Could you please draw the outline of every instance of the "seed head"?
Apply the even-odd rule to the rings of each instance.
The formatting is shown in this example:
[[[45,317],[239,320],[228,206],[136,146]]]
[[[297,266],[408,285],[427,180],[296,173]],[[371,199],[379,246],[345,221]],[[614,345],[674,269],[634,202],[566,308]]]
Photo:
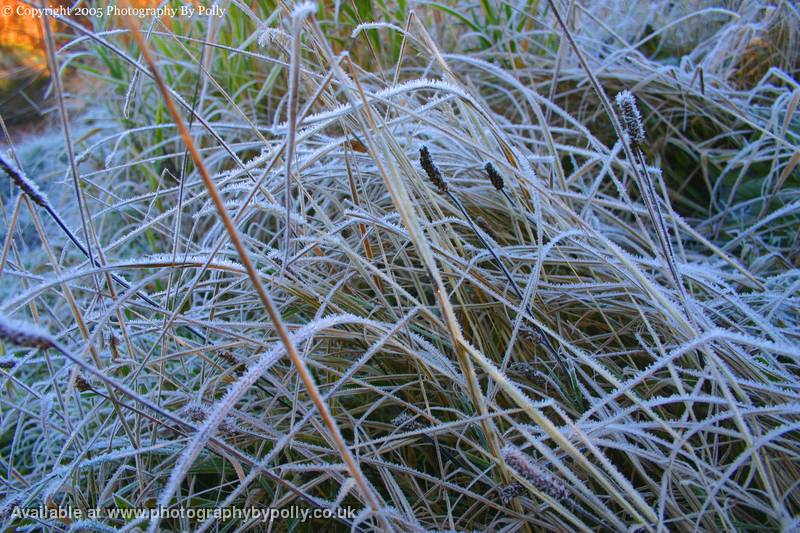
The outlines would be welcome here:
[[[504,187],[504,182],[503,178],[499,173],[492,163],[487,161],[484,167],[489,178],[492,184],[496,189],[497,191],[501,191]]]
[[[91,385],[81,374],[75,374],[75,387],[78,391],[83,392],[94,390]]]
[[[522,363],[516,363],[511,365],[510,369],[524,377],[531,382],[537,384],[543,383],[545,380],[544,374],[535,368],[532,363]]]
[[[642,143],[645,139],[645,132],[643,122],[634,96],[630,91],[624,90],[616,95],[615,99],[622,115],[623,127],[631,142],[634,143]]]
[[[535,328],[527,324],[525,324],[520,327],[519,332],[520,337],[534,344],[539,344],[543,342],[543,337],[541,333]]]
[[[111,356],[111,360],[115,362],[120,359],[118,348],[119,344],[119,340],[113,333],[109,333],[108,338],[108,344]]]
[[[437,166],[433,162],[429,151],[427,147],[423,145],[420,149],[420,164],[422,168],[426,173],[431,182],[438,188],[441,193],[447,193],[448,187]]]
[[[54,339],[44,331],[36,327],[14,322],[0,316],[0,340],[4,341],[10,344],[22,347],[39,348],[44,349],[52,347],[55,343]]]
[[[501,455],[510,468],[511,468],[528,481],[541,492],[557,500],[562,500],[568,496],[568,492],[563,483],[547,470],[532,462],[528,455],[512,445],[507,445],[501,451]]]
[[[287,47],[291,38],[287,33],[280,29],[267,27],[263,27],[258,32],[258,37],[257,42],[260,47],[266,47],[270,45],[275,45],[283,47]]]
[[[39,189],[24,173],[24,172],[20,169],[2,153],[0,153],[0,168],[7,173],[16,186],[29,196],[32,201],[44,208],[48,208],[50,204],[45,195]]]
[[[232,351],[226,349],[218,352],[218,356],[229,364],[236,374],[240,375],[244,373],[244,367],[237,357]]]
[[[206,407],[199,403],[190,403],[183,411],[184,415],[191,421],[199,424],[205,421],[208,416],[208,412]],[[238,429],[234,423],[227,419],[221,421],[217,427],[220,433],[228,435],[232,435],[238,432]]]
[[[420,428],[421,424],[414,420],[412,415],[406,411],[392,419],[391,423],[399,429],[403,429],[405,431],[413,431]]]
[[[190,421],[199,423],[205,421],[207,414],[206,410],[202,406],[198,404],[191,404],[184,409],[184,415],[187,416]]]
[[[17,363],[16,359],[12,357],[3,357],[5,358],[0,358],[0,368],[4,369],[9,370],[15,367]]]
[[[237,366],[240,364],[239,362],[230,350],[223,350],[218,353],[219,357],[232,365]]]
[[[521,483],[514,481],[514,482],[504,485],[498,488],[499,495],[503,504],[509,504],[513,498],[523,495],[527,492],[524,487]]]

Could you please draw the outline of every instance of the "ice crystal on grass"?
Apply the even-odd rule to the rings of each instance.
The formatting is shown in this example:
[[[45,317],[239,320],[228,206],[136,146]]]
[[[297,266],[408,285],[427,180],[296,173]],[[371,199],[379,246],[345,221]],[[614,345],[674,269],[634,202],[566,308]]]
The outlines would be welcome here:
[[[291,16],[294,21],[298,21],[316,13],[317,7],[314,2],[302,2],[304,3],[299,3],[292,9]]]
[[[402,33],[405,33],[402,28],[394,24],[383,22],[366,22],[358,25],[351,33],[351,38],[356,38],[361,32],[372,29],[388,29]]]
[[[264,47],[272,45],[279,45],[283,47],[287,46],[290,40],[290,36],[285,32],[276,28],[265,27],[258,32],[258,37],[257,42],[260,47]]]
[[[347,466],[341,463],[331,464],[333,463],[313,462],[315,463],[299,464],[288,464],[281,467],[285,472],[302,472],[306,473],[311,472],[347,472]]]
[[[69,532],[79,532],[92,531],[108,533],[114,533],[120,530],[119,529],[108,525],[96,520],[82,519],[84,520],[78,520],[70,524],[66,531]]]

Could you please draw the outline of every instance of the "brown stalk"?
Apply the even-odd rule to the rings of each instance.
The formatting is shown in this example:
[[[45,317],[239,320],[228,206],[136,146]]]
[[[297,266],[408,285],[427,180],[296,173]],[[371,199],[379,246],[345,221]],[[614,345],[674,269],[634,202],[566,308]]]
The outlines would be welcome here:
[[[141,33],[137,19],[126,15],[125,22],[130,29],[151,72],[164,101],[194,162],[208,192],[255,289],[276,330],[279,337],[303,382],[308,393],[330,432],[336,447],[370,508],[377,514],[380,510],[378,501],[368,482],[347,446],[336,422],[332,417],[305,363],[291,340],[289,333],[271,297],[264,286],[259,273],[255,267],[225,206],[222,198],[185,124],[174,103],[169,90]]]

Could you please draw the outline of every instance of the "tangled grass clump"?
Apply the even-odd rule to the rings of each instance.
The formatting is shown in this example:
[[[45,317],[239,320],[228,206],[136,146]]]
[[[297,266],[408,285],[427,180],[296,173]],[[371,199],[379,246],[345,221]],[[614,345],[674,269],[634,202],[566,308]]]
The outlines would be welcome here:
[[[159,21],[94,20],[92,29],[62,18],[60,36],[47,35],[49,70],[89,78],[106,97],[109,112],[101,125],[77,139],[63,132],[68,159],[56,184],[26,173],[10,133],[0,165],[14,194],[1,197],[5,236],[0,267],[1,313],[2,363],[0,367],[0,512],[4,527],[22,529],[256,529],[256,522],[105,517],[73,523],[15,517],[14,507],[110,508],[259,506],[357,509],[357,517],[284,528],[338,527],[357,530],[616,531],[795,529],[800,523],[800,127],[797,41],[800,15],[791,2],[733,2],[723,8],[664,1],[648,13],[585,2],[378,3],[359,0],[350,4],[227,3],[225,16]],[[59,121],[70,118],[72,94],[53,90]]]

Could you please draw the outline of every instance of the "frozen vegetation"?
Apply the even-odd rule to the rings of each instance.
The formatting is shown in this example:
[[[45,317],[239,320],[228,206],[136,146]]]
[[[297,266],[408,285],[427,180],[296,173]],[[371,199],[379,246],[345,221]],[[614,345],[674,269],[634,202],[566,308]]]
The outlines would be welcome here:
[[[225,15],[151,19],[95,18],[50,20],[41,45],[51,77],[38,138],[3,121],[0,290],[0,521],[15,530],[257,530],[256,520],[96,516],[69,519],[20,517],[19,508],[349,508],[355,512],[332,519],[280,521],[273,530],[442,531],[791,531],[800,528],[800,14],[790,1],[651,2],[569,0],[285,3],[217,1]]]

